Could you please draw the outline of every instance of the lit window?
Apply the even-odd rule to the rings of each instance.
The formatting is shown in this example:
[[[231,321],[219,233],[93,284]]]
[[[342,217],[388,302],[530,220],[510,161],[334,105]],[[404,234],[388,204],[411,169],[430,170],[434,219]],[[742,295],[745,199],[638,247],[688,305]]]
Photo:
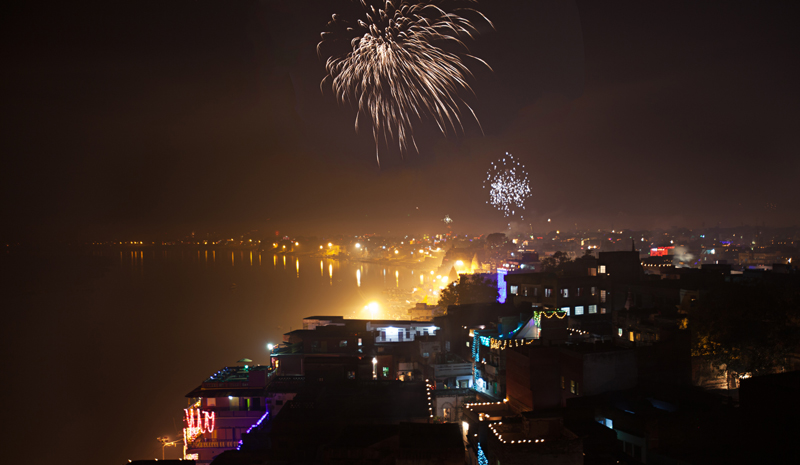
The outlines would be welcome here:
[[[607,294],[606,290],[601,290],[600,293],[600,299],[601,303],[606,303],[607,295]]]
[[[583,315],[584,313],[584,306],[576,306],[575,309],[575,315]]]
[[[601,274],[605,274],[606,272],[606,266],[604,265],[599,265],[598,273],[599,272]]]
[[[339,347],[347,347],[347,340],[341,340],[339,344]]]
[[[552,289],[550,288],[545,288],[545,297],[551,297],[552,293]]]
[[[591,296],[596,296],[597,292],[597,288],[593,286],[591,288]]]
[[[513,295],[518,295],[518,286],[514,285],[513,285],[511,286],[510,287],[510,293]]]
[[[589,268],[589,276],[596,276],[597,274],[597,268],[591,267],[593,268]]]
[[[567,288],[562,288],[560,291],[561,296],[565,298],[568,298],[569,296],[569,292]]]
[[[606,309],[605,307],[601,307],[600,309],[600,313],[602,314],[606,314]]]
[[[570,380],[570,392],[574,394],[576,393],[576,383],[574,380]]]
[[[382,368],[382,373],[383,377],[388,377],[389,375],[389,367],[385,367],[387,366],[383,367]]]
[[[563,307],[562,306],[561,311],[564,312],[569,316],[571,315],[570,311],[570,307]]]
[[[597,312],[597,305],[589,305],[588,309],[588,313],[591,314],[596,314]]]
[[[565,380],[564,376],[561,376],[561,388],[564,389],[565,389]]]
[[[621,337],[623,336],[623,328],[618,328],[618,336]]]
[[[216,405],[216,398],[207,398],[206,401],[206,406],[209,407],[215,407]]]
[[[631,331],[629,333],[629,341],[632,342],[634,341],[634,333],[635,332]]]

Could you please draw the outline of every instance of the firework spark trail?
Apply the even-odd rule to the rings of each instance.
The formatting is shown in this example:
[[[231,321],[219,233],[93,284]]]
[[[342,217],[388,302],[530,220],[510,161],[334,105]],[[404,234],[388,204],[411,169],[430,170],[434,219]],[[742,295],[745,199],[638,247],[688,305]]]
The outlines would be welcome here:
[[[516,209],[524,210],[524,203],[531,195],[528,177],[523,165],[508,152],[496,162],[492,162],[491,167],[488,171],[483,187],[490,188],[490,200],[486,201],[500,211],[507,217],[515,215]]]
[[[359,118],[365,113],[371,120],[377,160],[380,166],[378,147],[380,138],[388,145],[395,137],[402,155],[409,142],[418,151],[413,134],[412,118],[421,119],[430,117],[445,136],[450,131],[464,130],[460,118],[462,105],[467,108],[477,122],[476,112],[457,95],[460,90],[472,91],[466,79],[473,76],[458,54],[446,51],[438,45],[454,44],[461,49],[466,50],[462,37],[472,37],[478,31],[472,22],[456,13],[447,12],[438,6],[425,1],[414,3],[407,0],[385,0],[381,9],[360,0],[360,4],[366,11],[366,20],[359,20],[353,25],[334,14],[317,47],[318,54],[322,54],[322,45],[344,37],[350,38],[350,50],[345,56],[332,56],[327,59],[326,66],[327,75],[320,85],[322,89],[328,80],[334,93],[341,102],[355,105],[358,109],[354,129],[359,130]],[[473,13],[491,25],[490,21],[476,10],[467,8],[456,11]],[[488,66],[485,61],[463,52],[463,55]]]

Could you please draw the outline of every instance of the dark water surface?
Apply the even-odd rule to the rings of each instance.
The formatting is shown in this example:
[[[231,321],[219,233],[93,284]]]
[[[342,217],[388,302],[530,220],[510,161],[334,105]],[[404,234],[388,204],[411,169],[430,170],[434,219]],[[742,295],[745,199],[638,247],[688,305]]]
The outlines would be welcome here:
[[[185,395],[216,370],[246,357],[263,364],[268,362],[266,344],[280,342],[283,333],[302,327],[301,318],[313,315],[340,315],[366,318],[361,309],[371,300],[381,300],[383,288],[414,286],[415,278],[410,269],[245,251],[84,249],[43,252],[5,252],[0,258],[2,301],[2,407],[4,426],[3,463],[51,463],[124,464],[130,459],[161,458],[161,447],[155,438],[166,435],[175,438],[180,434]],[[167,448],[167,457],[179,458],[180,447]]]

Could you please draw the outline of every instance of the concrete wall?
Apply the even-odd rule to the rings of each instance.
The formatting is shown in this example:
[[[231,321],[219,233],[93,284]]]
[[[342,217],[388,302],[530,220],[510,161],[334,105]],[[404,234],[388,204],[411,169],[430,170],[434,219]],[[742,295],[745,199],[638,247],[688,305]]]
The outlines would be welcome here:
[[[608,352],[588,353],[583,355],[583,385],[580,395],[594,395],[609,391],[628,389],[636,386],[638,375],[637,370],[636,355],[633,350],[621,350]]]

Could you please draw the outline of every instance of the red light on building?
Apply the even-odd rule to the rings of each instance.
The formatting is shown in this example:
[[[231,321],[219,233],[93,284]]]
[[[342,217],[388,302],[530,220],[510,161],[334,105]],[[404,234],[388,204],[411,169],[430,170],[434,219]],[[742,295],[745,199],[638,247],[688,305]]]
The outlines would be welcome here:
[[[667,247],[663,247],[651,248],[650,255],[652,257],[664,256],[669,255],[669,251],[675,247],[673,246],[669,246]]]

